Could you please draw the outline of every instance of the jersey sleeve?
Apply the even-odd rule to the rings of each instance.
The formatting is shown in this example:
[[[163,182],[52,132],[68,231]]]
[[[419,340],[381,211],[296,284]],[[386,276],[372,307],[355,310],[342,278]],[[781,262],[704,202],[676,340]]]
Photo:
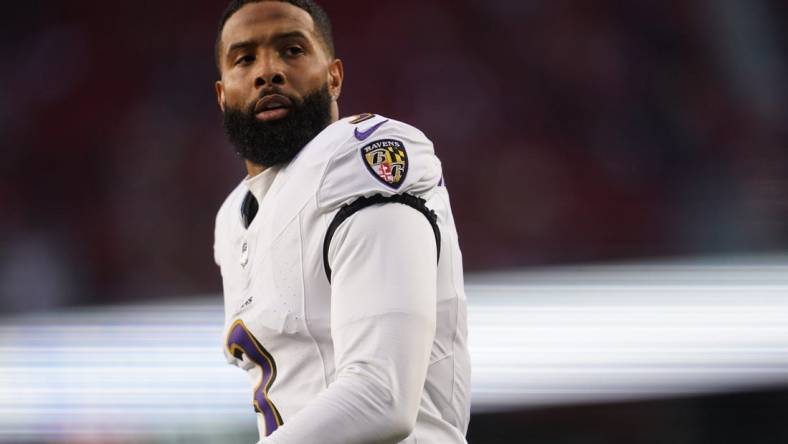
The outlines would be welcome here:
[[[329,255],[334,274],[332,284],[331,328],[337,372],[335,379],[316,399],[259,444],[289,444],[319,442],[326,444],[378,443],[399,442],[410,434],[415,424],[436,327],[436,247],[433,232],[427,220],[415,209],[398,203],[367,208],[353,215],[337,231]]]
[[[327,164],[317,195],[318,207],[326,211],[337,208],[359,197],[380,194],[386,196],[405,193],[423,195],[438,185],[442,175],[441,164],[434,151],[433,144],[421,131],[407,124],[380,116],[376,116],[353,127],[353,134],[332,155]]]

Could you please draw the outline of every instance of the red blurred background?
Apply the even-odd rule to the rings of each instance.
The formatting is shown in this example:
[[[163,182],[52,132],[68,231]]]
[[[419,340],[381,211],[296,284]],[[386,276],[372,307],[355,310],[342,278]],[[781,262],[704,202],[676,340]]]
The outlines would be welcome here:
[[[443,161],[468,270],[741,252],[784,250],[788,246],[786,150],[786,3],[780,0],[663,2],[491,1],[481,2],[437,0],[375,2],[323,1],[334,23],[336,46],[348,72],[340,109],[343,115],[372,111],[411,123],[428,133]],[[0,311],[13,311],[219,291],[219,274],[211,259],[213,215],[226,194],[243,176],[242,166],[224,139],[214,93],[213,44],[223,1],[109,2],[83,0],[72,2],[34,1],[4,5],[0,105]]]

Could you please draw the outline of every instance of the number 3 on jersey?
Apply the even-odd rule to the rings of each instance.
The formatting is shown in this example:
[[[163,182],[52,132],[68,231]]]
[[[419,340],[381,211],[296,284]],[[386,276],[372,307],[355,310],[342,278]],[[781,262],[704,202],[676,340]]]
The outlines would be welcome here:
[[[269,435],[282,424],[281,415],[268,397],[268,391],[276,377],[276,365],[272,357],[246,327],[242,320],[238,319],[234,322],[229,330],[226,345],[229,352],[237,359],[242,359],[243,355],[261,369],[261,380],[255,388],[253,402],[255,411],[263,415],[266,428],[266,435]]]

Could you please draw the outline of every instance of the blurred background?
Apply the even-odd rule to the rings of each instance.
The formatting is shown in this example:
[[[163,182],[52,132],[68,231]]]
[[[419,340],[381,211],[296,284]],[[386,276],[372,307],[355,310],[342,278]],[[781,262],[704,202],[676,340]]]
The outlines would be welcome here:
[[[654,285],[639,263],[746,264],[745,284],[757,286],[755,300],[769,290],[770,306],[788,301],[788,192],[788,3],[778,0],[609,1],[490,0],[483,2],[438,0],[396,1],[322,0],[333,21],[337,53],[345,62],[346,80],[340,104],[343,116],[371,111],[411,123],[430,136],[443,163],[470,282],[505,269],[531,277],[578,266],[635,265],[636,285]],[[224,1],[116,2],[83,1],[22,1],[3,6],[0,30],[0,272],[0,346],[12,350],[11,335],[33,318],[42,325],[108,309],[134,310],[137,304],[206,305],[220,325],[220,277],[212,258],[214,214],[225,197],[244,175],[242,164],[224,138],[214,92],[213,42]],[[694,394],[655,400],[536,406],[516,403],[475,414],[469,435],[470,442],[606,443],[611,442],[716,442],[741,436],[741,442],[786,442],[788,429],[773,413],[788,408],[788,379],[769,387],[730,394]],[[0,437],[18,443],[2,430],[18,412],[10,402],[0,405]],[[12,386],[13,363],[0,369],[0,381]],[[110,442],[107,437],[71,436],[72,442]],[[522,298],[537,306],[543,295],[533,288]],[[778,318],[771,334],[782,338],[788,326]],[[715,293],[704,286],[708,302],[713,308]],[[788,357],[782,342],[772,356]],[[468,292],[480,302],[490,291]],[[118,442],[140,442],[131,432]],[[786,360],[772,370],[788,374]],[[740,288],[743,282],[725,281],[726,288]],[[760,280],[762,270],[773,270],[766,281]],[[62,441],[55,430],[45,440]],[[684,274],[684,264],[667,268]],[[738,421],[742,435],[730,431]],[[27,442],[48,442],[30,435]]]

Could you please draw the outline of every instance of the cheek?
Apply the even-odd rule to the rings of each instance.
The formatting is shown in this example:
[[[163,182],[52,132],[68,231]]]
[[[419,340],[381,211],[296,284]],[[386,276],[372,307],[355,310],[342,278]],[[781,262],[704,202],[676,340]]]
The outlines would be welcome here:
[[[244,105],[251,90],[250,85],[251,81],[242,76],[232,73],[228,73],[223,79],[225,103],[232,106]]]
[[[293,85],[300,90],[306,93],[311,93],[325,85],[328,78],[328,74],[325,70],[313,68],[301,71],[300,75],[295,76],[292,81]]]

